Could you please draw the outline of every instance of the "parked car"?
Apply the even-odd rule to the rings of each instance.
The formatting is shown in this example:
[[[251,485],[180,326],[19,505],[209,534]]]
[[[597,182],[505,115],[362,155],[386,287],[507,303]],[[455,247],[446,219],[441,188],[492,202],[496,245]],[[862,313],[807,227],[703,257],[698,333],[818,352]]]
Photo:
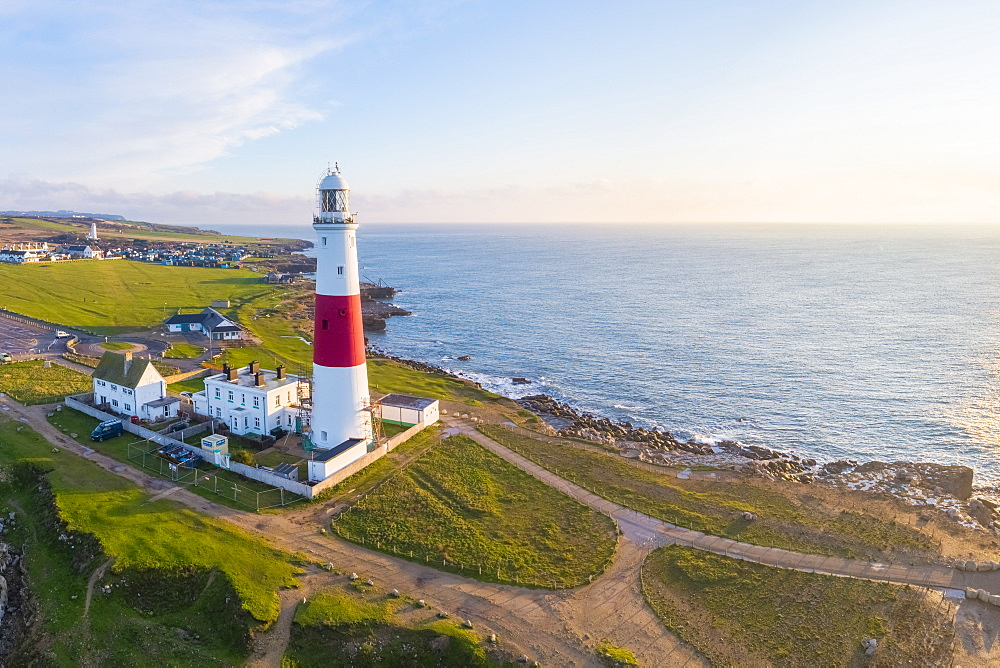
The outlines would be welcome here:
[[[113,438],[123,433],[124,429],[122,422],[119,420],[108,420],[101,423],[95,427],[91,434],[92,440],[99,442],[109,438]]]
[[[8,353],[0,352],[0,363],[9,363],[13,362],[12,356]]]
[[[190,426],[188,422],[184,420],[182,420],[175,423],[170,426],[168,431],[171,433],[184,430]]]
[[[71,336],[68,332],[61,330],[56,330],[55,333],[55,337],[58,338],[68,338]]]

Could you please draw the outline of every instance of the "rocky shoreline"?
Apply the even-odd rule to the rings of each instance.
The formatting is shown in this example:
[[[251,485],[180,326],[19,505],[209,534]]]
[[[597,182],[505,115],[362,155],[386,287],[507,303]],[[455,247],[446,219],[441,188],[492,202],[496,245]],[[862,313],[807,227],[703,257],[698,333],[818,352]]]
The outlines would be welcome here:
[[[693,440],[681,441],[672,432],[645,428],[580,411],[549,396],[538,394],[516,400],[520,406],[538,415],[553,434],[592,442],[617,451],[623,456],[654,465],[669,467],[709,466],[764,478],[800,484],[817,484],[862,491],[885,493],[912,505],[942,512],[956,522],[1000,534],[1000,496],[981,490],[974,499],[974,470],[965,466],[953,466],[924,462],[892,462],[843,460],[825,463],[757,445],[748,445],[729,440],[707,443]]]

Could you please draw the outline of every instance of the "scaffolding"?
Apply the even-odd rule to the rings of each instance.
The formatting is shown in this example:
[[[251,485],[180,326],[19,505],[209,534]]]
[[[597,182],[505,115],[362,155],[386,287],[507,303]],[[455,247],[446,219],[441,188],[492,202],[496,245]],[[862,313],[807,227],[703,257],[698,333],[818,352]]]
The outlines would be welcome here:
[[[370,423],[372,431],[372,441],[377,444],[382,444],[385,439],[382,428],[382,419],[381,400],[371,401],[369,397],[364,403],[363,410],[369,413],[370,417]]]
[[[304,376],[299,376],[296,389],[297,398],[296,432],[302,437],[302,446],[304,450],[310,451],[314,448],[310,437],[311,431],[311,418],[313,406],[312,395],[312,379]]]

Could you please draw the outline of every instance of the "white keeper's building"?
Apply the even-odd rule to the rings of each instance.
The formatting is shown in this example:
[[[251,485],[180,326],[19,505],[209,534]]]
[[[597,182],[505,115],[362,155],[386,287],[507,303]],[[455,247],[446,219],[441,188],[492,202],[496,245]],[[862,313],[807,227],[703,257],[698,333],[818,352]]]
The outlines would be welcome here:
[[[106,351],[92,374],[94,405],[108,408],[111,412],[152,421],[157,421],[177,416],[181,401],[167,393],[165,380],[148,359],[133,359],[130,351],[120,354]]]
[[[205,390],[192,395],[195,412],[224,421],[232,433],[240,435],[251,433],[265,435],[278,426],[289,431],[295,431],[298,412],[298,397],[299,377],[286,373],[282,365],[273,371],[261,369],[258,362],[252,362],[247,367],[235,368],[225,365],[222,372],[205,378]]]

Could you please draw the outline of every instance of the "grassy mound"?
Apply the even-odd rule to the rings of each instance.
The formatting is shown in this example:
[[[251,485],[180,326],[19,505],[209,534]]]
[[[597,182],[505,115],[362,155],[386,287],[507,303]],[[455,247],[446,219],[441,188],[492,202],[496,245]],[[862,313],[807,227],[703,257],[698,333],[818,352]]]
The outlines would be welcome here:
[[[616,503],[677,525],[758,545],[851,558],[881,558],[893,550],[921,552],[931,547],[929,539],[911,526],[854,512],[833,512],[815,505],[807,507],[787,496],[760,486],[736,481],[719,482],[679,479],[671,475],[656,473],[634,466],[616,454],[606,454],[568,445],[555,444],[515,434],[497,425],[480,426],[482,432],[548,469]],[[755,513],[759,519],[749,523],[740,517],[745,510]]]
[[[642,571],[642,586],[645,599],[668,628],[700,651],[716,666],[777,665],[795,667],[864,665],[863,639],[875,637],[879,646],[871,665],[886,666],[909,665],[948,665],[954,630],[947,609],[939,613],[940,597],[909,587],[771,568],[675,545],[657,549],[647,558]]]
[[[108,341],[100,344],[103,349],[112,351],[125,350],[129,350],[134,347],[132,344],[124,342],[114,341]]]
[[[229,579],[244,609],[259,621],[270,622],[278,617],[277,589],[295,585],[297,568],[291,564],[287,555],[271,548],[256,538],[211,518],[197,514],[168,499],[151,500],[148,494],[132,483],[78,456],[55,449],[38,434],[24,425],[5,421],[0,424],[0,466],[21,462],[34,464],[47,472],[60,516],[71,530],[94,536],[100,543],[103,553],[116,558],[115,570],[192,568],[218,571]]]
[[[171,345],[169,349],[164,352],[163,357],[174,359],[193,359],[199,357],[204,353],[206,349],[195,345],[183,342],[179,342]]]
[[[472,631],[459,628],[453,621],[437,619],[428,609],[414,609],[411,602],[371,592],[330,589],[313,596],[296,611],[289,644],[283,664],[288,668],[369,667],[394,666],[474,668],[499,664],[485,652],[479,636]]]
[[[379,550],[483,580],[544,586],[575,586],[587,582],[590,575],[600,574],[614,553],[616,542],[614,522],[547,486],[479,446],[469,438],[461,435],[446,439],[402,471],[390,477],[332,524],[340,536]]]
[[[93,388],[90,376],[54,363],[46,369],[42,360],[32,360],[0,366],[0,390],[21,403],[29,405],[53,403],[62,400],[65,396],[89,391]]]

